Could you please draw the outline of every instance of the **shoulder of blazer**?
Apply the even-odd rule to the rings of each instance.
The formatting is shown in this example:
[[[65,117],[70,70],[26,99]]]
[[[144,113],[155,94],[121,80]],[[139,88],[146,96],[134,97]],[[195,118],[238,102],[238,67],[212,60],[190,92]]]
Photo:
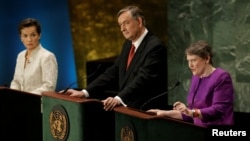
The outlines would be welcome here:
[[[163,44],[163,42],[156,36],[151,32],[149,32],[147,36],[144,38],[146,39],[148,43],[159,44]]]
[[[140,46],[143,48],[147,46],[147,48],[150,47],[148,48],[153,48],[160,45],[160,46],[164,46],[163,42],[151,32],[148,32],[148,33],[142,41]]]

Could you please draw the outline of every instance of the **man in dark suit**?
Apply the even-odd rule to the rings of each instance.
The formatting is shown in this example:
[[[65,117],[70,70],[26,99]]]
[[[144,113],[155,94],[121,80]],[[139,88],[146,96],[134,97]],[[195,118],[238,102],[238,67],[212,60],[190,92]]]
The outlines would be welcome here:
[[[117,95],[111,96],[111,95],[102,100],[105,110],[112,110],[116,106],[121,105],[126,106],[137,109],[140,109],[143,104],[151,98],[162,93],[166,91],[167,87],[167,55],[166,48],[162,42],[147,29],[144,16],[142,11],[136,6],[127,6],[119,11],[117,15],[118,17],[118,22],[120,29],[126,40],[125,41],[120,55],[116,60],[113,65],[109,68],[102,74],[88,85],[87,88],[80,91],[72,89],[67,90],[66,94],[77,97],[85,97],[96,98],[106,90],[109,88],[113,88],[117,87],[118,91]],[[156,103],[159,105],[153,107],[153,105],[147,108],[162,108],[166,107],[167,103],[167,97],[160,97]],[[127,68],[127,64],[128,58],[132,44],[135,46],[135,51],[134,56],[131,62]]]

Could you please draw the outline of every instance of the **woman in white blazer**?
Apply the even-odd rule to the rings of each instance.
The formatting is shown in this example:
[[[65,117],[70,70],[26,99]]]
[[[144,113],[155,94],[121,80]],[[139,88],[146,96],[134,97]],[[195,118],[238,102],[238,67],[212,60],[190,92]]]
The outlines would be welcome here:
[[[36,19],[28,18],[20,22],[18,29],[20,38],[22,42],[26,49],[20,52],[17,57],[15,71],[13,79],[11,82],[10,88],[14,89],[28,92],[36,94],[41,94],[42,91],[51,91],[55,90],[57,81],[58,73],[58,67],[56,58],[54,54],[43,47],[40,42],[41,32],[41,27],[39,23]]]

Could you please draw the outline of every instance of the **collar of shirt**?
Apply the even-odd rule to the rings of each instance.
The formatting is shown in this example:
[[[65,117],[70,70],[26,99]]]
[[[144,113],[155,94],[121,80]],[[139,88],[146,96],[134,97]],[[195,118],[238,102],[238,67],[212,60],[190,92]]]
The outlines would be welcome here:
[[[149,31],[145,28],[144,32],[143,33],[138,39],[138,40],[131,44],[134,44],[135,48],[135,52],[136,51],[144,38],[148,32]]]

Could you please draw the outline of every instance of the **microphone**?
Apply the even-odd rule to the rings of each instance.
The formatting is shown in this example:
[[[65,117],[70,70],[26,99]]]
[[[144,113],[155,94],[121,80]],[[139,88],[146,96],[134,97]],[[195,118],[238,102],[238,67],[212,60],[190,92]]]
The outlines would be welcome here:
[[[162,93],[152,98],[151,98],[144,103],[140,108],[140,111],[142,111],[142,110],[147,104],[156,99],[167,94],[171,91],[175,89],[176,87],[180,85],[180,83],[178,80],[175,85],[165,92]]]
[[[98,64],[98,65],[94,72],[89,75],[86,77],[84,77],[78,81],[76,81],[72,83],[69,85],[68,86],[62,93],[63,94],[65,94],[68,90],[69,88],[70,90],[71,86],[86,79],[90,78],[97,74],[97,73],[101,67],[101,64]]]

